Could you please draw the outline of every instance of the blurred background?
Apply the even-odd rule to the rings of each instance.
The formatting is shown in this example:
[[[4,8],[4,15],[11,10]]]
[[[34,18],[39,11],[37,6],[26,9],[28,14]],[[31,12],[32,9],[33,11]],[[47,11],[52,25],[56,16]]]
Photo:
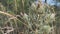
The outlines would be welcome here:
[[[60,34],[60,0],[0,0],[0,34]]]

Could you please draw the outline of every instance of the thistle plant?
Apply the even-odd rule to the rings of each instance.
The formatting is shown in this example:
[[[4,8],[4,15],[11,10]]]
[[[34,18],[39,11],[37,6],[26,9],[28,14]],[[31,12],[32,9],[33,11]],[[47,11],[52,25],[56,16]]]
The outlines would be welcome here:
[[[54,20],[55,22],[55,14],[54,9],[50,8],[51,7],[45,4],[43,5],[39,0],[37,4],[33,2],[30,8],[29,9],[29,15],[28,13],[29,18],[27,19],[30,19],[26,21],[28,21],[28,26],[32,29],[31,34],[49,34],[51,31],[52,28],[53,30],[53,25],[52,24]],[[52,26],[48,25],[51,23]],[[52,11],[51,12],[51,10],[52,10]],[[34,30],[34,33],[33,32]]]

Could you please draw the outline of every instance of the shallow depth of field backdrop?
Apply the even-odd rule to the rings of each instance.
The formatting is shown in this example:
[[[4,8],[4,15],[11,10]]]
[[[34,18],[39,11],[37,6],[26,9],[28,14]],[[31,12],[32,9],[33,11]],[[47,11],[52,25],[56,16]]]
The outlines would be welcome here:
[[[0,34],[60,34],[60,0],[0,0]]]

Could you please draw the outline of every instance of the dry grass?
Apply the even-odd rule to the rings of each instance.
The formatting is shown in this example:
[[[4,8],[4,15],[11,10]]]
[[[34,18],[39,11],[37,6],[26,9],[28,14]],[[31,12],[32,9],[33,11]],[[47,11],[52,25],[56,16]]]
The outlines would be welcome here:
[[[43,4],[41,4],[41,2],[38,3],[36,6],[35,2],[33,2],[31,6],[29,6],[28,13],[25,12],[26,9],[24,9],[25,8],[25,4],[24,3],[26,2],[24,0],[21,0],[22,3],[21,4],[22,5],[22,8],[21,9],[22,9],[21,12],[20,11],[18,11],[18,5],[17,5],[18,3],[17,3],[17,0],[12,1],[13,1],[15,6],[13,7],[15,9],[11,11],[14,12],[14,15],[13,14],[8,13],[9,10],[5,12],[4,11],[0,11],[0,16],[2,14],[2,16],[4,16],[5,15],[5,17],[4,18],[7,18],[7,20],[2,19],[2,21],[5,21],[1,24],[4,25],[3,27],[1,25],[0,30],[2,32],[2,34],[49,34],[49,33],[53,33],[54,34],[55,32],[53,31],[55,26],[53,26],[53,23],[55,21],[55,12],[54,9],[50,6],[46,4],[43,5]],[[51,28],[53,32],[51,32]],[[19,14],[16,13],[19,12]],[[10,29],[10,27],[12,28]],[[6,32],[4,30],[6,30]],[[20,14],[20,13],[22,13]],[[15,11],[15,12],[14,11]],[[3,17],[2,17],[3,18]],[[50,24],[50,25],[49,25]],[[51,25],[52,25],[52,26]],[[8,32],[7,32],[8,31]]]

